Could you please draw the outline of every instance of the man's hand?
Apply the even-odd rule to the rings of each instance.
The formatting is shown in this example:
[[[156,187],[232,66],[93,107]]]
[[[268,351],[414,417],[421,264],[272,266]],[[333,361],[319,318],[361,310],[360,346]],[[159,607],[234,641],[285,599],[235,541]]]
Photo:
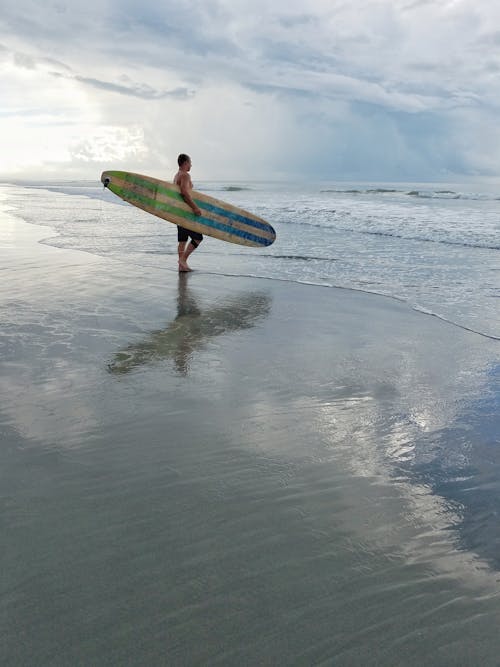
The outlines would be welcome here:
[[[196,216],[201,216],[202,214],[202,213],[201,209],[196,206],[194,208],[193,206],[193,211]]]

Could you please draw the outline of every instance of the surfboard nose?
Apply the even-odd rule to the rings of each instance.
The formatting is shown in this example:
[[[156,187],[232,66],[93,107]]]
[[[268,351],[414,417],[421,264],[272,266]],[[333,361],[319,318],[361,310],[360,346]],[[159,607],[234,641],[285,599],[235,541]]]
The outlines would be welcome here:
[[[111,181],[110,175],[109,172],[106,171],[101,174],[101,181],[104,187],[107,187]]]

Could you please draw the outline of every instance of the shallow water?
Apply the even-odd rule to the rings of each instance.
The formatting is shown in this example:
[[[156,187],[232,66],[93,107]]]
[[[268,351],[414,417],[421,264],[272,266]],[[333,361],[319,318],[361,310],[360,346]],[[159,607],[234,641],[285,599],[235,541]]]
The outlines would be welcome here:
[[[120,228],[100,226],[111,205],[83,196],[77,217],[86,233],[55,238],[47,229],[1,220],[2,271],[0,345],[0,480],[3,536],[0,624],[4,665],[116,664],[497,665],[499,649],[500,589],[497,516],[500,509],[498,343],[414,311],[397,301],[345,290],[208,274],[207,268],[184,277],[164,268],[175,256],[162,256],[146,270],[117,250],[122,242]],[[37,216],[61,229],[68,215],[66,196],[42,193]],[[104,257],[35,243],[50,236],[54,244],[110,242]],[[209,243],[192,264],[212,261]],[[112,205],[126,216],[133,209]]]

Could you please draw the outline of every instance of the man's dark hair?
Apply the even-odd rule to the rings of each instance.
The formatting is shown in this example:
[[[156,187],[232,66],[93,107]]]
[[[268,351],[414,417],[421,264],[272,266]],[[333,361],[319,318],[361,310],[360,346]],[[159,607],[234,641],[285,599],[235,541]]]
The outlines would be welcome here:
[[[180,168],[185,162],[186,162],[190,160],[190,157],[186,154],[180,154],[178,157],[178,164]]]

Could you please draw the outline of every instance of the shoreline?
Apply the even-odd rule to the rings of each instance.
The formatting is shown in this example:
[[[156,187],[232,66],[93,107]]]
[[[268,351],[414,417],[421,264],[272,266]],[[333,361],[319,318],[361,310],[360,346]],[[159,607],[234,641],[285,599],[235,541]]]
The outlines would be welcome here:
[[[457,211],[446,203],[427,205],[399,204],[391,199],[378,202],[372,196],[361,204],[351,196],[341,195],[336,205],[318,195],[300,204],[307,194],[299,192],[239,194],[234,202],[250,210],[260,210],[278,225],[278,243],[266,252],[248,253],[236,245],[220,244],[209,237],[197,255],[201,261],[195,263],[211,272],[237,275],[251,275],[353,290],[400,299],[411,307],[495,340],[499,339],[499,324],[495,290],[498,283],[496,237],[492,235],[497,224],[496,203],[462,203]],[[166,249],[175,248],[175,227],[128,205],[97,187],[45,189],[2,188],[27,221],[51,225],[59,236],[46,242],[58,247],[77,248],[108,257],[113,256],[142,267],[165,268]],[[297,202],[289,209],[282,207],[290,197]],[[457,214],[458,226],[449,225],[449,219]],[[79,209],[86,220],[73,219]]]
[[[402,297],[366,289],[340,285],[310,282],[285,278],[262,276],[257,276],[250,274],[235,274],[199,269],[193,271],[198,275],[210,275],[214,276],[269,281],[294,285],[299,285],[334,290],[341,290],[391,300],[404,305],[410,310],[427,317],[435,318],[444,323],[483,338],[493,341],[500,341],[500,337],[495,335],[480,331],[439,314],[411,304],[408,300]],[[123,264],[122,260],[111,257],[106,257],[96,254],[91,251],[74,248],[63,248],[50,244],[49,240],[59,237],[59,232],[48,224],[31,222],[23,220],[21,216],[8,212],[17,210],[12,206],[5,207],[5,203],[0,210],[0,215],[10,215],[21,223],[42,229],[48,228],[52,230],[52,235],[48,236],[42,235],[37,238],[38,243],[46,247],[73,252],[82,252],[92,257]],[[162,268],[148,266],[149,271],[166,271],[177,275],[178,271],[174,263],[173,267],[166,266]],[[0,206],[3,204],[0,192]],[[171,255],[175,255],[174,250]]]

